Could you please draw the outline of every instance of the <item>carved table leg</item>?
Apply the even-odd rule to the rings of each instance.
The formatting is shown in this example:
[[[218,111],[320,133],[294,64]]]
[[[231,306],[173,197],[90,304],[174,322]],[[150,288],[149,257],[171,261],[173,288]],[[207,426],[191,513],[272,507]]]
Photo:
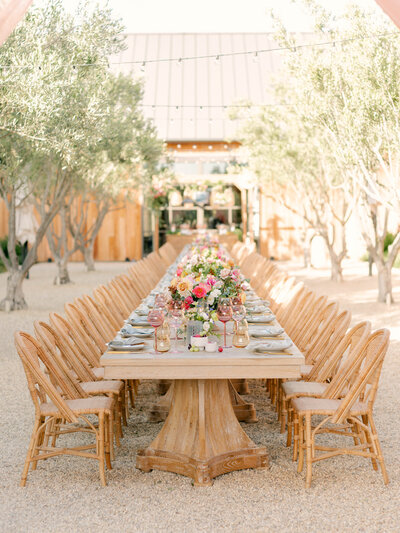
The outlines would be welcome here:
[[[166,394],[172,382],[171,380],[160,379],[158,382],[158,392],[161,396],[162,395]]]
[[[229,390],[231,398],[232,405],[236,416],[239,421],[250,423],[254,423],[258,422],[258,421],[254,404],[245,402],[237,391],[233,384],[231,380],[229,380]]]
[[[149,420],[154,423],[163,421],[167,418],[171,404],[172,400],[173,394],[174,381],[172,381],[167,391],[152,407],[150,411]]]
[[[254,404],[245,402],[237,392],[231,380],[229,380],[229,388],[232,405],[235,413],[239,421],[250,423],[256,423],[258,421]],[[167,418],[173,395],[173,380],[172,383],[166,394],[159,399],[152,407],[150,411],[149,420],[155,423],[163,421]]]
[[[156,439],[145,449],[137,453],[136,467],[144,471],[158,469],[177,473],[191,477],[197,486],[211,485],[213,477],[239,469],[268,467],[268,460],[265,447],[258,447],[246,434],[241,427],[233,410],[228,380],[175,380],[173,390],[173,399],[168,417]]]
[[[231,381],[237,392],[242,395],[250,393],[248,384],[247,379],[231,379]]]

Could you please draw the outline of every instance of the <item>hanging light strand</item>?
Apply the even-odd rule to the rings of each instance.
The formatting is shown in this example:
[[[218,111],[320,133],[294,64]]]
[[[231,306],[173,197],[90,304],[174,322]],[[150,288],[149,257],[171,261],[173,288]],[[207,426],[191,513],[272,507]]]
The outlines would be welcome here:
[[[399,31],[378,34],[368,35],[360,37],[351,37],[343,39],[326,41],[323,42],[298,44],[290,46],[267,48],[269,49],[262,49],[210,54],[204,55],[167,58],[141,59],[129,61],[120,61],[116,62],[110,61],[109,65],[122,65],[126,64],[137,65],[141,65],[142,72],[148,64],[156,63],[173,62],[180,66],[186,61],[208,59],[212,59],[216,64],[220,64],[222,58],[227,57],[251,55],[256,62],[261,54],[282,51],[296,52],[302,49],[329,46],[334,47],[338,44],[344,44],[359,41],[361,41],[389,36],[399,36]],[[104,63],[69,63],[62,65],[66,68],[89,67],[103,67],[108,65]],[[0,65],[0,69],[17,69],[32,68],[31,64],[23,64],[17,65],[10,64],[6,65]],[[59,68],[61,65],[55,65]]]

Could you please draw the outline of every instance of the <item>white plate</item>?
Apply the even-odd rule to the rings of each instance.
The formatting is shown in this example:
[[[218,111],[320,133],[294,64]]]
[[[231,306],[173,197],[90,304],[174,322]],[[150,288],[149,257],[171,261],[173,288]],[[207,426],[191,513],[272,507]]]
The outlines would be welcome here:
[[[256,353],[273,352],[281,352],[287,349],[293,345],[293,343],[290,339],[286,339],[282,340],[274,339],[276,340],[266,340],[260,343],[255,344],[251,345],[251,350]]]
[[[247,316],[246,319],[249,323],[267,323],[271,322],[275,320],[275,316],[273,313],[266,315],[259,315]]]
[[[255,338],[260,337],[266,337],[270,336],[272,337],[280,335],[284,333],[284,329],[282,327],[278,326],[250,326],[249,329],[249,334],[253,337]]]
[[[142,351],[145,346],[144,342],[142,345],[129,346],[109,346],[109,350],[116,352],[128,352],[133,353],[137,352]]]

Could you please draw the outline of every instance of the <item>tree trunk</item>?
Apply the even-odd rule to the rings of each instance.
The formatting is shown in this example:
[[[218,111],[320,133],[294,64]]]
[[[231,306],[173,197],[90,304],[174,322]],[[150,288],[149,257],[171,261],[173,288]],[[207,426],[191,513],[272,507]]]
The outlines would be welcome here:
[[[23,309],[27,309],[27,304],[25,300],[22,288],[23,281],[26,275],[26,271],[21,270],[17,270],[9,273],[7,280],[6,292],[6,296],[0,303],[0,310],[10,311]]]
[[[392,288],[391,267],[388,263],[376,262],[377,269],[378,273],[378,301],[389,304],[393,303]]]
[[[331,267],[331,280],[337,282],[343,282],[342,261],[345,256],[345,252],[336,253],[332,245],[326,237],[325,242],[327,246],[329,252]]]
[[[68,260],[63,257],[62,258],[56,261],[57,266],[58,270],[58,273],[54,280],[54,284],[57,285],[66,284],[71,283],[71,281],[68,270]]]
[[[93,271],[95,271],[95,265],[93,253],[93,247],[94,241],[87,245],[89,246],[83,248],[84,262],[86,266],[86,268],[88,272]]]
[[[342,260],[339,255],[335,254],[337,253],[332,252],[331,254],[330,252],[331,270],[331,280],[337,282],[342,282],[343,280],[342,264]]]

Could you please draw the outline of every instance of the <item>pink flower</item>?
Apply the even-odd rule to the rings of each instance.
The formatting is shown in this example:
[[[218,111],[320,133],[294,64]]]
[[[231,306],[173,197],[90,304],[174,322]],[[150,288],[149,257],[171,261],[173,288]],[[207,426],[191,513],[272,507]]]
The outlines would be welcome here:
[[[203,283],[201,283],[192,290],[193,294],[198,298],[204,298],[207,294],[209,290],[209,286],[208,288],[207,285]]]
[[[240,274],[238,270],[237,269],[233,269],[235,270],[232,270],[232,275],[236,277],[239,277],[239,273]]]
[[[212,287],[213,286],[215,285],[216,281],[217,281],[215,277],[211,275],[210,274],[207,278],[207,284]]]
[[[185,298],[184,303],[185,309],[189,309],[189,308],[193,302],[194,301],[192,296],[189,296]]]
[[[176,274],[178,277],[181,276],[181,275],[183,271],[184,270],[180,267],[178,268],[177,269]]]

